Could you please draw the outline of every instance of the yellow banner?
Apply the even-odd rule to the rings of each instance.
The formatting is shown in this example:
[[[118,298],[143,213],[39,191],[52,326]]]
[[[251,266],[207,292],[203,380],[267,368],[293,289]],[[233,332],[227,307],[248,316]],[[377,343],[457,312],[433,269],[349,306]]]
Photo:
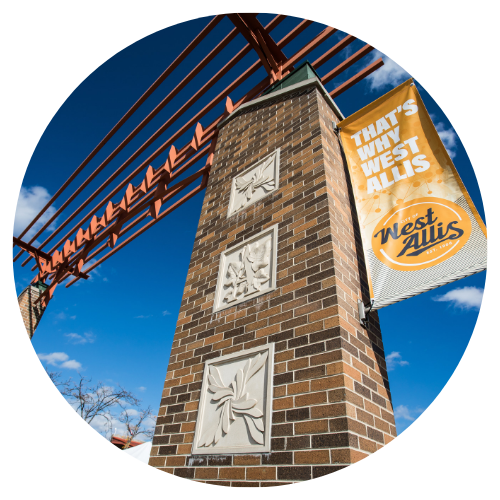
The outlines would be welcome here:
[[[485,269],[486,265],[486,229],[465,188],[435,128],[415,86],[411,79],[338,124],[351,178],[370,281],[370,293],[375,302],[374,308],[379,308]]]

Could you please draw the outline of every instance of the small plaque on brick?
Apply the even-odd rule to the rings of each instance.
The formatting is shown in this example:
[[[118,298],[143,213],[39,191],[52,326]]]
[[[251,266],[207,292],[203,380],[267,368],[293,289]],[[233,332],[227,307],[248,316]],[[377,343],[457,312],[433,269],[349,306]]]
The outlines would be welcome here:
[[[277,237],[278,233],[278,225],[267,229],[238,245],[222,253],[221,257],[213,311],[215,312],[267,293],[276,288]]]
[[[280,150],[279,148],[258,162],[245,169],[242,173],[233,179],[232,183],[229,207],[228,212],[228,217],[244,209],[265,197],[278,189],[279,177]]]
[[[206,361],[204,370],[200,401],[193,446],[192,454],[266,453],[270,451],[272,403],[272,385],[274,354],[274,343],[242,351]]]

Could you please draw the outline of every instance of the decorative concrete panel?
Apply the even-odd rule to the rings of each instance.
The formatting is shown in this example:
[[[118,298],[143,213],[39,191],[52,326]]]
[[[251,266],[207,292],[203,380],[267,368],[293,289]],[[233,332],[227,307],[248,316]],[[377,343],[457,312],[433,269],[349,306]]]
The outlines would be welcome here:
[[[263,231],[259,234],[222,253],[221,257],[213,311],[215,312],[267,293],[276,288],[276,263],[278,226],[276,225]]]
[[[252,165],[246,169],[239,175],[233,179],[232,183],[228,213],[228,217],[260,200],[278,189],[279,181],[280,147],[272,153],[261,160],[257,163]]]
[[[204,370],[200,402],[192,453],[197,454],[270,453],[272,402],[272,391],[274,348],[274,343],[272,343],[206,361]]]

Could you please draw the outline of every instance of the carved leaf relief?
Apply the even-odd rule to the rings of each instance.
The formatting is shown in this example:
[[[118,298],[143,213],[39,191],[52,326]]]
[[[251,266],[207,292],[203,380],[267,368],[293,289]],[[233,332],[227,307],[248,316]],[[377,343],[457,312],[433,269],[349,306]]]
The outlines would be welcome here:
[[[278,148],[259,161],[250,166],[233,179],[232,184],[228,210],[228,216],[232,216],[235,213],[246,208],[262,199],[277,189],[279,184],[280,158],[280,148]]]
[[[238,194],[243,195],[239,200],[239,204],[233,208],[235,211],[240,209],[251,203],[256,190],[261,187],[266,191],[272,190],[275,186],[275,181],[273,178],[272,174],[266,174],[266,169],[273,164],[275,159],[273,155],[258,168],[257,171],[246,178],[243,176],[236,179],[235,183]]]
[[[256,407],[258,401],[248,391],[247,385],[249,381],[265,364],[268,357],[268,352],[264,352],[248,360],[243,369],[237,370],[234,380],[226,387],[222,381],[219,371],[216,366],[210,365],[208,377],[209,384],[207,389],[211,396],[211,404],[216,405],[218,412],[211,425],[202,435],[198,442],[198,447],[206,447],[217,444],[221,438],[231,432],[231,425],[239,418],[243,418],[252,439],[259,444],[264,444],[264,434],[265,426],[262,418],[264,413]]]
[[[256,243],[246,245],[239,253],[239,261],[230,263],[227,270],[227,279],[224,284],[227,289],[223,300],[229,304],[245,296],[261,290],[262,285],[270,280],[270,276],[266,270],[270,264],[271,258],[272,242],[270,237],[263,242],[257,241]]]

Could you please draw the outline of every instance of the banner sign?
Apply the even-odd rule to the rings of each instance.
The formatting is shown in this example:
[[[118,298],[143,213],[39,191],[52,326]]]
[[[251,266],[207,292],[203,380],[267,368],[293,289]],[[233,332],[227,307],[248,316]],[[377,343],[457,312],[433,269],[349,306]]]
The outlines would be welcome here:
[[[462,182],[432,122],[413,81],[411,79],[338,124],[351,178],[370,283],[370,292],[375,310],[486,269],[487,251],[486,228]]]

